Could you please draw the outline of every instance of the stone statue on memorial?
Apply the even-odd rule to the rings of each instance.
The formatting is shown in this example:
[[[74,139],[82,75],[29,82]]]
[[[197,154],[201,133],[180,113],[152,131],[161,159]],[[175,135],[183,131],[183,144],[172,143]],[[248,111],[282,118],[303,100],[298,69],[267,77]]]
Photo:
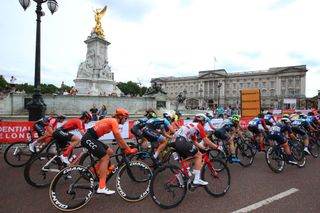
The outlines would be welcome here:
[[[104,15],[105,14],[107,10],[107,6],[104,6],[104,8],[100,9],[99,8],[94,10],[95,16],[96,25],[95,26],[93,29],[93,33],[94,31],[98,36],[103,37],[104,37],[104,32],[102,28],[101,20]]]

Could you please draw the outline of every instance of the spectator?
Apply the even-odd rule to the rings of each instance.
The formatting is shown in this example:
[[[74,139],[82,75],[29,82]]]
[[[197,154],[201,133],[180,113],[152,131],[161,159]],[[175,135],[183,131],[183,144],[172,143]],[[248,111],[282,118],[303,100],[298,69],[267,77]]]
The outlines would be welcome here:
[[[15,92],[16,87],[15,89],[15,83],[17,79],[13,76],[11,76],[10,83],[10,92]]]
[[[91,107],[90,111],[92,115],[92,119],[93,121],[97,121],[98,119],[97,115],[98,109],[97,109],[95,104],[93,104],[92,109]]]
[[[219,106],[217,110],[218,112],[218,118],[223,118],[223,116],[224,110],[222,106]]]
[[[100,120],[106,117],[107,115],[107,109],[105,105],[102,105],[102,106],[97,113],[98,117],[99,115],[99,120]]]

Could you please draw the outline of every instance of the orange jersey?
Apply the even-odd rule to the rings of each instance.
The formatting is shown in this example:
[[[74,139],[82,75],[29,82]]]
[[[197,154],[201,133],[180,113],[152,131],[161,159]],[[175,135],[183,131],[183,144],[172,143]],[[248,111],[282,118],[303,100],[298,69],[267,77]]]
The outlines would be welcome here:
[[[118,122],[116,118],[106,118],[98,121],[97,121],[93,127],[98,137],[98,138],[104,135],[105,134],[110,133],[112,131],[114,135],[118,133],[119,135],[120,133]]]

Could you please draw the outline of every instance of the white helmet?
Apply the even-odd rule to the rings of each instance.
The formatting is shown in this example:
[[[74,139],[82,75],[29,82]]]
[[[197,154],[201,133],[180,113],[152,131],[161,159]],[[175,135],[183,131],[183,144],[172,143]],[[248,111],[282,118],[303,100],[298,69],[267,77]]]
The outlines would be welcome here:
[[[199,121],[197,122],[202,121],[207,121],[207,116],[204,114],[197,114],[195,117],[195,121]]]

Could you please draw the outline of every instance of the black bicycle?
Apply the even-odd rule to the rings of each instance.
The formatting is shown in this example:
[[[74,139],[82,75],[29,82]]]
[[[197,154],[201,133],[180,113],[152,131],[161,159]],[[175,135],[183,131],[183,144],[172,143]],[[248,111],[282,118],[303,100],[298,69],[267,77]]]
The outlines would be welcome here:
[[[288,162],[288,157],[281,145],[279,144],[274,140],[271,141],[272,144],[267,150],[265,154],[266,161],[268,166],[273,172],[278,173],[282,172],[284,169],[285,163]],[[290,139],[288,143],[290,148],[293,155],[293,158],[298,162],[296,166],[300,168],[304,167],[306,163],[306,158],[304,154],[302,142],[295,142],[291,140]]]
[[[4,154],[4,159],[7,164],[13,167],[20,167],[24,166],[30,162],[33,156],[44,151],[46,148],[46,152],[51,152],[53,147],[45,145],[48,143],[40,143],[39,148],[39,150],[35,150],[35,154],[29,150],[29,144],[33,142],[35,139],[33,136],[33,130],[29,130],[28,133],[29,138],[25,141],[20,141],[12,143],[5,149]]]
[[[89,202],[95,193],[99,182],[98,172],[95,167],[98,159],[88,152],[87,154],[82,156],[79,164],[87,164],[90,160],[90,166],[76,165],[64,168],[56,175],[52,181],[49,190],[49,195],[52,205],[62,211],[73,211],[81,208]],[[126,201],[135,202],[142,200],[149,194],[149,189],[152,175],[152,171],[146,163],[139,161],[130,161],[127,155],[125,155],[123,149],[120,154],[116,154],[110,158],[113,158],[118,155],[121,155],[121,159],[107,177],[107,182],[116,173],[116,189],[119,195]]]

